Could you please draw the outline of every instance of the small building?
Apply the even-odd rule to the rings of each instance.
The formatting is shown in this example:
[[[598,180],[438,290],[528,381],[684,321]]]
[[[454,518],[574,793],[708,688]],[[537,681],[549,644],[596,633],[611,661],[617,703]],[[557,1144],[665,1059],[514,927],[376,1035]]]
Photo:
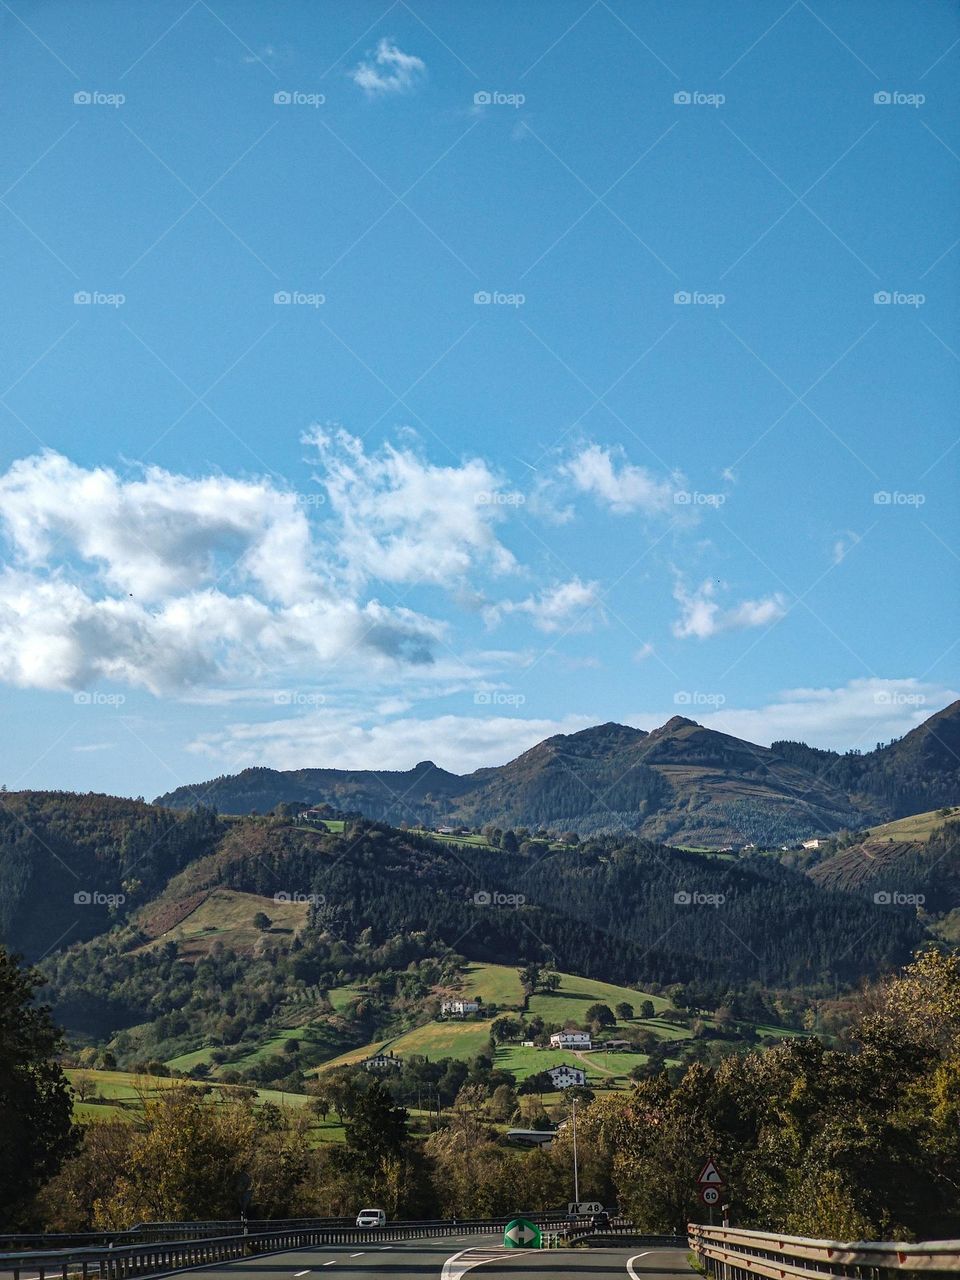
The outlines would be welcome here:
[[[819,838],[815,838],[802,842],[802,849],[817,850],[826,842]]]
[[[529,1048],[535,1047],[535,1042],[532,1040],[522,1040],[522,1047]]]
[[[565,1030],[551,1035],[550,1040],[551,1048],[558,1049],[569,1049],[588,1050],[592,1049],[592,1039],[589,1032]]]
[[[586,1086],[586,1073],[584,1069],[565,1064],[547,1069],[547,1073],[550,1077],[555,1089],[562,1090],[575,1086]]]
[[[446,999],[441,1002],[441,1015],[447,1017],[464,1017],[470,1014],[478,1012],[480,1007],[479,1002],[473,1000],[455,999]]]
[[[363,1069],[370,1071],[388,1071],[401,1069],[401,1059],[393,1054],[381,1051],[362,1060],[360,1064]]]

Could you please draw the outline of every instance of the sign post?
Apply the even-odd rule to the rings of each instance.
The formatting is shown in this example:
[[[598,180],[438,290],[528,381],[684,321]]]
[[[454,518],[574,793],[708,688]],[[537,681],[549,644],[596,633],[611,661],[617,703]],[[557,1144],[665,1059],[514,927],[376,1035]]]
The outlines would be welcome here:
[[[535,1223],[523,1218],[515,1218],[508,1223],[504,1231],[504,1238],[503,1243],[506,1248],[541,1248],[541,1230]]]
[[[704,1164],[697,1178],[700,1200],[709,1208],[709,1223],[713,1226],[713,1208],[721,1202],[721,1194],[725,1186],[724,1179],[714,1160],[710,1158]]]

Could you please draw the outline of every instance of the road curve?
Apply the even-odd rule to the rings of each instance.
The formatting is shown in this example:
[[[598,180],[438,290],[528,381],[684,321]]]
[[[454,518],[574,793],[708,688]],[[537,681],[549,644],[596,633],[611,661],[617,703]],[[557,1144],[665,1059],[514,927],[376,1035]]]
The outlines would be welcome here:
[[[646,1249],[637,1244],[612,1244],[608,1247],[553,1250],[500,1250],[502,1236],[452,1235],[442,1238],[384,1244],[326,1245],[191,1269],[202,1280],[342,1280],[458,1280],[462,1275],[471,1280],[515,1280],[520,1276],[535,1276],[543,1280],[658,1280],[689,1280],[693,1275],[682,1249]]]

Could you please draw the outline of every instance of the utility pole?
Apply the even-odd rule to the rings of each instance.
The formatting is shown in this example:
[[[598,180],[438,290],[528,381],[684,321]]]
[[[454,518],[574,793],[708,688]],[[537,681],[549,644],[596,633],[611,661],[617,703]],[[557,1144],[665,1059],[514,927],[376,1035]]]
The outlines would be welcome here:
[[[577,1098],[574,1096],[572,1100],[572,1131],[573,1153],[574,1189],[574,1200],[579,1206],[579,1189],[578,1166],[577,1137],[576,1123],[577,1109]]]

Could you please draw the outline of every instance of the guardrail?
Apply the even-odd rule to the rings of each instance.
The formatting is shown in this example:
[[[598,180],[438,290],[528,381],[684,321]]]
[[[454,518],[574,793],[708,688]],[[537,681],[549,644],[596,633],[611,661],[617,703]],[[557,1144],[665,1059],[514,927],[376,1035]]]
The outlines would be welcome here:
[[[33,1233],[0,1235],[0,1261],[4,1251],[39,1251],[56,1248],[77,1248],[196,1239],[249,1232],[267,1232],[299,1227],[334,1227],[355,1225],[355,1217],[332,1218],[268,1219],[144,1222],[128,1228],[102,1232],[87,1232]]]
[[[461,1234],[489,1234],[501,1231],[510,1218],[492,1220],[443,1220],[397,1223],[373,1229],[328,1225],[296,1226],[263,1231],[179,1240],[9,1253],[0,1255],[0,1273],[12,1273],[14,1280],[36,1276],[41,1280],[56,1276],[66,1280],[76,1275],[84,1280],[127,1280],[131,1277],[159,1275],[181,1269],[262,1254],[333,1244],[376,1243]],[[532,1215],[545,1225],[557,1223],[555,1215]]]
[[[706,1270],[721,1280],[750,1280],[754,1277],[764,1277],[770,1280],[814,1280],[818,1277],[844,1276],[880,1280],[887,1275],[921,1272],[925,1274],[960,1272],[960,1241],[954,1240],[915,1243],[903,1242],[843,1242],[767,1233],[741,1229],[708,1227],[691,1223],[688,1227],[688,1244]]]

